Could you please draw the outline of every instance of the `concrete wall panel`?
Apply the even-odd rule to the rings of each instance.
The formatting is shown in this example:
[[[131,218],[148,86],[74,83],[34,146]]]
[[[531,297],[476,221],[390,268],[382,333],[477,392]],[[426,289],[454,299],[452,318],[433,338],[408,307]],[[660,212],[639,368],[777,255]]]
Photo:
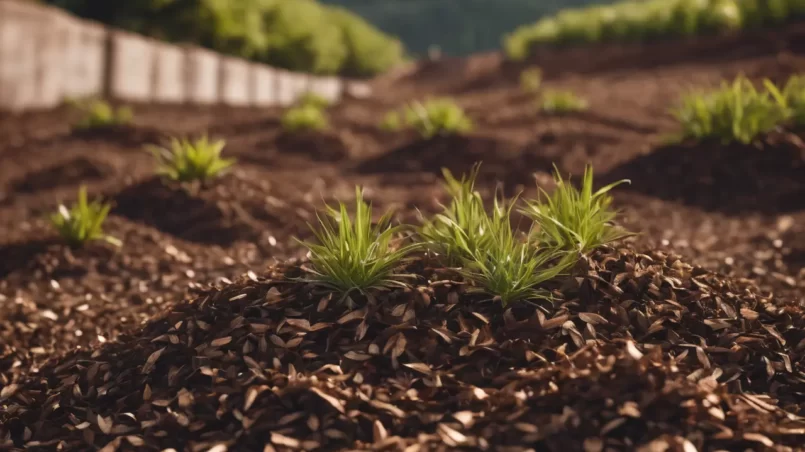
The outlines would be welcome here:
[[[119,31],[114,31],[110,33],[109,72],[108,89],[107,94],[114,98],[127,101],[146,102],[152,100],[153,92],[153,72],[155,59],[154,55],[156,47],[152,41],[144,37],[131,33]]]
[[[186,55],[185,80],[187,102],[198,104],[211,104],[219,102],[219,74],[221,57],[217,54],[211,51],[205,49],[194,47],[187,47],[185,50]]]
[[[342,81],[336,77],[324,77],[312,76],[309,80],[308,90],[328,100],[332,103],[338,102],[341,99],[343,87]]]
[[[163,103],[177,103],[184,102],[186,98],[186,79],[185,75],[186,65],[186,54],[183,48],[171,45],[159,43],[154,43],[154,56],[153,101]]]
[[[277,81],[276,85],[278,101],[280,106],[289,106],[293,104],[307,91],[310,77],[306,74],[281,70],[277,70]]]
[[[229,106],[248,106],[252,104],[251,93],[251,77],[250,64],[245,60],[234,58],[226,57],[221,60],[220,83],[220,102]]]
[[[64,71],[63,76],[63,96],[70,98],[83,98],[103,95],[105,75],[107,31],[104,26],[92,22],[69,18],[67,22],[63,58]]]
[[[259,107],[268,107],[275,106],[279,104],[277,97],[277,73],[275,69],[264,65],[254,64],[251,67],[251,95],[253,99],[252,104]]]

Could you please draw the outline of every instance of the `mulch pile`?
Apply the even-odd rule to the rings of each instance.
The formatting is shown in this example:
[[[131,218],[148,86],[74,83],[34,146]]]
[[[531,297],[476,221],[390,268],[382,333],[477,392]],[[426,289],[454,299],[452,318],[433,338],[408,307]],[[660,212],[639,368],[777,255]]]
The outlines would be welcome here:
[[[342,300],[291,278],[300,275],[297,266],[277,266],[262,278],[251,273],[236,283],[207,291],[191,302],[179,304],[137,332],[93,350],[79,351],[48,363],[37,373],[22,375],[0,385],[0,436],[8,445],[51,450],[269,450],[359,449],[382,450],[733,450],[773,448],[786,451],[805,443],[805,361],[805,321],[801,307],[771,304],[749,282],[723,278],[656,251],[645,255],[626,249],[605,249],[583,263],[583,273],[552,288],[555,300],[504,306],[471,292],[452,275],[423,261],[413,264],[423,283],[415,288]]]

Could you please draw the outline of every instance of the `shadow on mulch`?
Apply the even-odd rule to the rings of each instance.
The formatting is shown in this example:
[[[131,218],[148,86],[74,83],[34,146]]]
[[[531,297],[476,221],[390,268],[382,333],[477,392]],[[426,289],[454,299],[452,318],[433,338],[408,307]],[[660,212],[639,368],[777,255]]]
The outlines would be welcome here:
[[[805,150],[793,140],[789,140],[784,139],[771,141],[757,147],[742,144],[722,145],[718,143],[709,143],[673,145],[660,148],[646,155],[638,157],[601,176],[601,183],[607,183],[622,179],[630,179],[632,184],[619,186],[619,190],[630,190],[665,200],[674,201],[707,210],[730,214],[757,212],[769,214],[791,212],[805,208]]]
[[[291,133],[283,132],[278,135],[273,143],[274,147],[281,153],[286,154],[294,154],[308,157],[317,161],[322,161],[333,162],[342,160],[349,157],[349,152],[348,147],[341,136],[337,132],[329,131],[322,131],[320,132],[307,132]]]
[[[259,232],[245,222],[241,221],[221,203],[207,198],[203,189],[196,194],[191,193],[190,189],[163,182],[158,176],[127,187],[115,195],[113,213],[153,227],[161,231],[188,241],[205,244],[227,246],[239,240],[250,240],[259,236]]]
[[[13,191],[31,193],[43,190],[48,190],[63,186],[68,186],[93,181],[102,180],[106,175],[115,173],[113,168],[109,165],[87,157],[79,157],[74,159],[54,164],[29,174],[10,185]]]
[[[482,168],[479,177],[479,182],[503,182],[505,187],[510,188],[520,184],[532,183],[534,171],[550,171],[552,167],[551,161],[540,155],[524,151],[520,144],[491,137],[470,135],[437,137],[430,140],[417,140],[391,152],[362,162],[355,168],[359,173],[374,174],[403,175],[422,172],[441,175],[442,168],[447,168],[456,176],[469,172],[476,162],[482,162]]]
[[[87,141],[97,141],[105,143],[113,143],[128,147],[140,147],[149,144],[156,144],[164,141],[165,137],[164,133],[156,129],[144,127],[132,126],[127,126],[115,126],[87,129],[76,129],[72,131],[71,137],[81,139]]]
[[[12,243],[0,246],[0,273],[0,279],[7,277],[8,275],[17,271],[31,269],[35,267],[35,263],[48,253],[51,248],[58,245],[58,240],[53,238],[30,241]]]

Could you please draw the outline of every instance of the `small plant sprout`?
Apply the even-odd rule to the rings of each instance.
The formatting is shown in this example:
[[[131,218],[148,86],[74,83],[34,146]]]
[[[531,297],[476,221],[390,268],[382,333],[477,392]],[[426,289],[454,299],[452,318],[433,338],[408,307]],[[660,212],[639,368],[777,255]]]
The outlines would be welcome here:
[[[578,257],[555,248],[542,248],[531,242],[518,240],[511,227],[510,216],[514,201],[505,206],[496,200],[492,215],[487,217],[486,226],[488,236],[482,245],[475,250],[470,257],[464,259],[464,265],[462,272],[468,280],[472,281],[478,290],[493,296],[505,306],[513,302],[529,299],[549,298],[549,294],[538,286],[568,271]]]
[[[475,189],[475,182],[481,165],[476,163],[469,176],[463,175],[460,180],[456,179],[448,169],[442,169],[445,180],[445,189],[453,197],[448,205],[442,205],[442,212],[436,215],[432,219],[426,220],[419,230],[419,235],[428,249],[443,257],[448,265],[455,266],[460,266],[464,259],[475,255],[476,251],[488,237],[487,225],[488,221],[483,201],[480,195]]]
[[[391,226],[391,212],[387,212],[375,225],[372,221],[372,206],[363,200],[363,191],[356,187],[356,206],[353,219],[351,218],[344,203],[340,203],[339,208],[327,207],[325,216],[318,215],[318,228],[311,227],[318,243],[302,243],[308,248],[312,267],[309,271],[313,276],[310,281],[339,292],[345,297],[354,290],[365,294],[370,290],[384,290],[396,287],[405,287],[403,280],[407,275],[396,273],[408,254],[418,248],[419,244],[398,244],[398,235],[406,228],[402,226]]]
[[[593,187],[593,169],[589,164],[585,169],[580,190],[573,186],[569,180],[563,180],[558,170],[555,170],[556,189],[551,196],[541,189],[540,199],[527,201],[527,207],[520,211],[532,219],[537,227],[533,231],[538,242],[570,252],[586,253],[604,245],[632,235],[612,224],[618,213],[610,208],[612,199],[608,192],[618,185],[630,182],[624,179],[608,185],[594,192]]]
[[[406,110],[406,122],[418,132],[424,139],[429,139],[439,135],[454,135],[469,132],[473,127],[472,122],[461,107],[450,99],[432,99],[423,103],[417,102],[412,103]]]
[[[283,115],[281,119],[281,123],[284,130],[291,133],[310,131],[320,131],[328,128],[329,126],[326,114],[322,109],[311,105],[304,105],[288,109]]]
[[[122,106],[116,109],[106,102],[101,100],[93,100],[88,102],[70,102],[71,105],[82,113],[83,118],[75,124],[75,129],[93,129],[117,126],[129,124],[133,118],[133,111],[128,107]]]
[[[771,132],[789,119],[791,113],[784,95],[768,80],[764,81],[765,90],[758,90],[745,76],[740,76],[731,83],[723,83],[720,89],[710,93],[692,93],[685,96],[674,114],[682,127],[681,137],[699,139],[716,139],[724,143],[737,142],[748,144],[761,135]]]
[[[102,240],[119,247],[122,243],[118,239],[104,234],[102,228],[104,222],[111,208],[111,204],[101,202],[97,200],[90,202],[88,200],[86,186],[80,186],[77,202],[69,209],[64,205],[60,205],[57,211],[50,216],[50,221],[61,237],[72,247],[79,247],[91,241]]]
[[[225,144],[224,140],[210,141],[207,136],[202,136],[194,141],[172,138],[169,147],[148,146],[147,148],[152,154],[157,164],[157,173],[162,176],[178,182],[187,182],[198,181],[203,183],[220,176],[235,163],[235,159],[225,159],[220,156]]]
[[[403,126],[402,121],[401,114],[397,111],[389,111],[383,118],[379,125],[380,129],[389,132],[395,132],[401,130]]]
[[[558,90],[546,91],[542,96],[540,100],[540,109],[544,112],[550,114],[565,114],[587,110],[588,106],[588,102],[571,91]]]
[[[805,126],[805,76],[797,75],[799,76],[792,76],[787,82],[783,90],[783,94],[786,104],[790,111],[791,120],[795,127]]]
[[[331,103],[328,99],[316,93],[312,92],[306,92],[298,101],[299,106],[311,106],[320,109],[325,109],[329,107]]]
[[[521,72],[520,77],[520,86],[523,91],[529,94],[536,94],[539,90],[542,84],[543,77],[542,70],[537,67],[532,67]]]

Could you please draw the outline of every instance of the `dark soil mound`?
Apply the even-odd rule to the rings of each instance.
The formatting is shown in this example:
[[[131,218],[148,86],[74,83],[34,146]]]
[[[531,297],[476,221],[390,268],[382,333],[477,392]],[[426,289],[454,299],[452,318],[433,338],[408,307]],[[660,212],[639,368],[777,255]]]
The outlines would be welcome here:
[[[758,146],[735,144],[726,146],[715,143],[669,146],[655,150],[647,155],[638,157],[602,176],[602,182],[609,182],[625,178],[630,179],[632,184],[621,187],[667,200],[680,202],[708,210],[734,214],[750,212],[781,213],[805,209],[805,149],[798,138],[777,137],[774,141]]]
[[[52,165],[35,172],[27,174],[24,178],[12,184],[12,190],[26,193],[30,193],[42,190],[47,190],[62,186],[69,186],[102,179],[114,170],[110,165],[85,157],[79,157],[74,159]]]
[[[283,132],[278,135],[274,144],[280,153],[287,154],[301,155],[319,161],[338,161],[349,157],[349,150],[341,136],[337,133],[331,132],[315,132],[287,133]]]
[[[797,416],[804,406],[802,368],[805,318],[800,308],[771,305],[745,283],[721,278],[657,252],[646,255],[625,251],[603,251],[588,262],[586,273],[554,288],[555,301],[506,307],[465,292],[465,286],[434,269],[419,273],[436,282],[410,290],[353,299],[360,307],[352,310],[329,294],[284,279],[298,273],[295,269],[276,269],[268,279],[252,278],[203,295],[177,307],[136,334],[97,349],[74,353],[1,389],[0,436],[19,446],[60,447],[64,450],[109,447],[244,450],[261,450],[269,441],[276,450],[383,447],[397,449],[414,444],[439,450],[461,448],[497,450],[507,447],[529,447],[544,450],[593,450],[650,447],[707,450],[803,444],[805,425]]]

